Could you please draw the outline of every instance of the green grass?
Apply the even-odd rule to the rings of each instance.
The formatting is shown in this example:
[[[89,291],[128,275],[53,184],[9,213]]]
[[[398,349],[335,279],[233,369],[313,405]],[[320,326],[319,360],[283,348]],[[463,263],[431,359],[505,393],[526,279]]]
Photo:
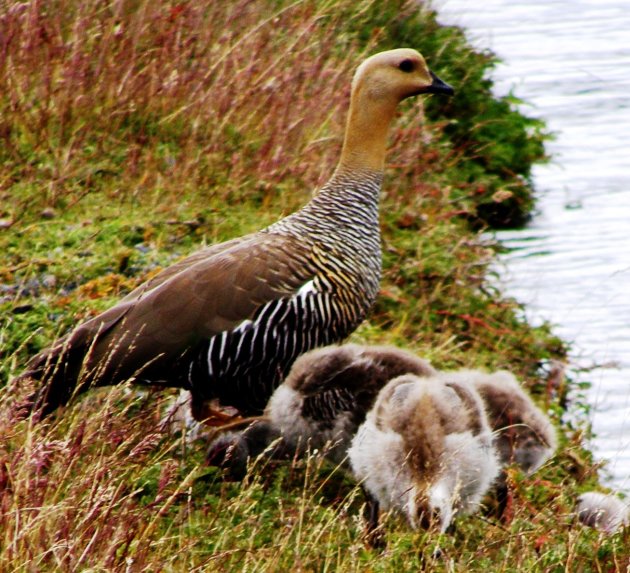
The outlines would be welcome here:
[[[488,274],[496,249],[472,229],[483,217],[496,223],[525,220],[534,199],[527,182],[532,162],[544,159],[544,126],[517,113],[509,99],[493,99],[487,74],[494,58],[468,48],[460,29],[439,27],[431,10],[410,3],[334,0],[153,3],[143,0],[105,3],[72,1],[24,4],[8,2],[0,15],[0,184],[0,536],[0,571],[415,571],[422,567],[439,571],[625,571],[629,532],[606,538],[575,523],[571,514],[577,492],[597,486],[597,468],[585,448],[587,421],[562,424],[559,453],[531,480],[513,471],[512,521],[503,525],[482,514],[459,520],[453,536],[412,531],[394,515],[386,520],[388,547],[384,554],[367,549],[362,540],[361,497],[352,481],[316,458],[253,467],[245,484],[228,483],[203,463],[205,446],[159,428],[168,394],[122,387],[96,390],[42,425],[17,420],[17,406],[28,390],[11,383],[30,356],[83,319],[106,308],[153,273],[199,247],[255,230],[300,207],[332,171],[339,152],[352,72],[366,54],[404,44],[421,49],[435,72],[458,89],[451,102],[432,97],[404,104],[391,136],[382,208],[385,271],[380,298],[368,320],[351,336],[353,341],[396,344],[412,349],[441,368],[474,367],[512,369],[559,423],[565,393],[549,387],[540,363],[565,356],[566,348],[547,326],[531,328],[517,303],[503,296]],[[431,558],[438,545],[445,557]]]

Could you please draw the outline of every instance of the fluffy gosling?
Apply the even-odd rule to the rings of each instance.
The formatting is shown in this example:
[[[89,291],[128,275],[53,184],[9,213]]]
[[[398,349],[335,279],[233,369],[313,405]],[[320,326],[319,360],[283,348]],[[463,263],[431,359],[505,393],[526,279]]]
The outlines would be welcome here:
[[[480,397],[471,385],[458,377],[452,379],[447,375],[438,375],[424,378],[407,374],[391,380],[380,392],[375,404],[353,440],[348,452],[353,473],[362,484],[367,497],[366,511],[369,542],[380,541],[377,533],[379,508],[391,509],[404,515],[413,528],[432,527],[444,533],[456,514],[472,513],[477,509],[483,496],[499,473],[500,466],[492,435]]]
[[[624,501],[613,495],[596,492],[586,492],[579,496],[576,509],[577,516],[580,522],[587,526],[595,528],[608,534],[613,534],[621,528],[630,525],[630,507]]]
[[[554,453],[557,446],[556,430],[550,420],[535,404],[511,373],[504,371],[489,373],[476,370],[462,370],[448,374],[452,378],[467,380],[476,389],[484,402],[490,426],[494,434],[500,462],[503,468],[513,463],[529,476],[544,464]],[[504,469],[495,484],[496,505],[494,514],[501,519],[507,519],[506,512],[510,497],[506,473]]]
[[[276,389],[266,408],[264,417],[240,433],[230,432],[220,437],[211,444],[208,456],[210,463],[226,466],[234,479],[242,476],[247,457],[256,457],[266,450],[269,456],[277,458],[304,454],[307,449],[320,452],[335,464],[346,464],[347,450],[359,426],[365,419],[379,392],[390,379],[410,372],[418,376],[434,376],[436,372],[429,363],[406,351],[392,346],[369,346],[346,344],[328,346],[308,352],[297,359],[283,384]]]

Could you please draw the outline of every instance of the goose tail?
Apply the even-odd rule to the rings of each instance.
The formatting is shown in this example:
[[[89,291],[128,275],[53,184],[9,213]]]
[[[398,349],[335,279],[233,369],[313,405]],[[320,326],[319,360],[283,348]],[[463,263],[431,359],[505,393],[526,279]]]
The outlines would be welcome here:
[[[72,337],[68,337],[33,357],[26,370],[14,380],[14,385],[19,389],[27,387],[27,396],[19,406],[21,418],[33,415],[37,420],[41,420],[49,415],[58,408],[67,404],[75,394],[83,393],[90,385],[82,367],[86,349],[84,344],[73,341]]]

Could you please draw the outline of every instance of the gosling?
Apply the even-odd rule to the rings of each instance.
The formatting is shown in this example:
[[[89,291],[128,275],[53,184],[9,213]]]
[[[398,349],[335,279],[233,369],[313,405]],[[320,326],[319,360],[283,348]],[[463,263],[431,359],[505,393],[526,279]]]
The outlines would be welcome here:
[[[596,492],[587,492],[579,496],[576,511],[579,521],[585,525],[595,528],[607,534],[612,534],[624,527],[630,525],[630,507],[624,501],[613,495]]]
[[[461,371],[456,376],[463,376],[471,382],[480,395],[485,404],[490,426],[495,432],[496,444],[502,466],[514,463],[527,475],[531,475],[541,467],[555,452],[557,445],[556,431],[550,419],[540,410],[511,373],[506,371],[487,373],[476,371]]]
[[[451,377],[469,381],[479,394],[484,402],[490,426],[494,433],[495,443],[502,468],[500,476],[496,481],[494,490],[496,499],[495,514],[498,519],[505,519],[510,496],[505,467],[513,463],[527,475],[531,475],[541,467],[555,452],[557,445],[556,431],[550,419],[540,410],[511,373],[506,371],[488,373],[476,370],[461,370],[449,374]]]
[[[422,527],[446,531],[455,515],[473,513],[479,506],[482,498],[500,472],[499,460],[482,401],[472,386],[460,377],[451,377],[445,374],[423,377],[407,374],[391,380],[381,391],[373,407],[353,440],[348,452],[353,474],[362,484],[367,499],[366,508],[368,543],[381,543],[377,532],[379,508],[403,514],[414,529]]]
[[[379,392],[392,378],[409,373],[419,376],[434,376],[437,372],[428,362],[407,351],[391,346],[366,346],[354,344],[328,346],[310,351],[297,359],[284,382],[276,389],[267,406],[263,418],[257,420],[245,431],[225,433],[211,444],[208,456],[209,463],[226,467],[230,476],[236,479],[244,477],[246,459],[256,457],[265,451],[271,458],[282,458],[294,455],[303,455],[307,450],[319,452],[332,462],[347,469],[347,450],[359,426],[365,419]]]

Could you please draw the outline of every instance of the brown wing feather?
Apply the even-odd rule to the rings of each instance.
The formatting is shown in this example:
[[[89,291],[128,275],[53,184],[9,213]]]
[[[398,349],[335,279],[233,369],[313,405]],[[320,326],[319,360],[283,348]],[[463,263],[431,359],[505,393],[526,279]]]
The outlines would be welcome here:
[[[120,302],[123,302],[137,299],[143,294],[165,282],[173,276],[197,263],[201,261],[206,260],[234,247],[243,242],[252,238],[255,234],[251,234],[246,236],[236,238],[216,245],[212,245],[199,250],[191,254],[162,270],[156,275],[140,285],[124,297]]]
[[[229,242],[218,248],[205,250],[179,262],[136,290],[134,297],[128,296],[109,310],[77,327],[74,331],[34,358],[25,376],[47,380],[53,389],[48,391],[49,410],[66,401],[81,377],[81,390],[87,382],[99,384],[113,384],[134,376],[156,381],[185,350],[200,340],[237,327],[243,321],[252,318],[261,305],[293,294],[314,275],[307,264],[295,267],[295,260],[309,261],[309,253],[301,244],[288,237],[262,233]],[[53,404],[51,392],[61,397],[57,404]]]
[[[244,320],[251,319],[258,308],[267,302],[292,295],[309,277],[307,271],[300,275],[288,273],[285,261],[290,251],[293,257],[301,250],[298,245],[289,243],[286,237],[260,235],[238,243],[218,253],[198,261],[168,278],[153,288],[146,291],[135,300],[125,303],[125,318],[114,325],[96,346],[94,356],[99,361],[114,348],[121,346],[114,352],[136,369],[160,353],[166,358],[176,357],[189,346],[200,340],[237,327]],[[132,373],[126,368],[123,377]],[[126,346],[130,341],[133,347]]]

